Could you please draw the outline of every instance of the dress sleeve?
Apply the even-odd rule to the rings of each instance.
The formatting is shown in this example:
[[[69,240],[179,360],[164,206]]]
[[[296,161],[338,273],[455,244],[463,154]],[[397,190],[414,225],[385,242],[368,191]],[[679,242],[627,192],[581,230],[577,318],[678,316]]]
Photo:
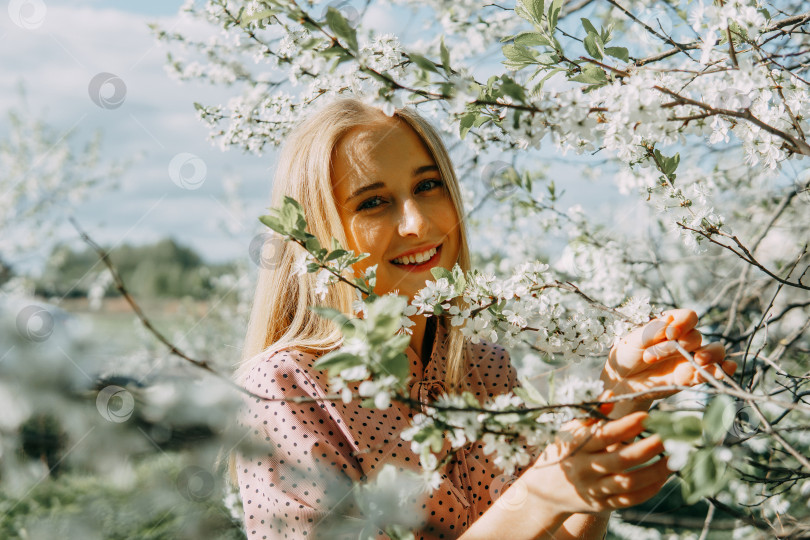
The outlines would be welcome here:
[[[245,396],[239,421],[250,429],[252,442],[246,452],[240,447],[236,458],[238,482],[245,514],[245,531],[249,540],[291,538],[336,537],[330,534],[320,536],[316,531],[337,514],[356,515],[352,495],[346,496],[353,483],[362,480],[363,472],[352,452],[354,447],[332,401],[309,401],[298,403],[280,400],[261,399]],[[285,350],[277,352],[255,366],[245,379],[244,387],[262,398],[322,397],[327,394],[306,369],[314,357],[306,353]]]

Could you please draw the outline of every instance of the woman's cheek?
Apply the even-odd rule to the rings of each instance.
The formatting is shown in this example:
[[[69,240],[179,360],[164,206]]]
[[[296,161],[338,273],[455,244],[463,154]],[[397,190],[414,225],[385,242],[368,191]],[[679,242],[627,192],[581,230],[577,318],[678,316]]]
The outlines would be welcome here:
[[[459,219],[451,200],[447,199],[438,212],[434,215],[439,216],[438,228],[445,238],[444,242],[447,247],[451,247],[454,249],[447,249],[448,260],[457,260],[458,254],[460,247],[460,240]],[[455,253],[450,252],[455,250]]]
[[[365,252],[371,255],[360,262],[365,268],[382,262],[382,258],[388,243],[385,239],[385,226],[376,220],[364,219],[353,219],[350,229],[351,237],[350,244],[354,244],[353,251],[358,254]]]

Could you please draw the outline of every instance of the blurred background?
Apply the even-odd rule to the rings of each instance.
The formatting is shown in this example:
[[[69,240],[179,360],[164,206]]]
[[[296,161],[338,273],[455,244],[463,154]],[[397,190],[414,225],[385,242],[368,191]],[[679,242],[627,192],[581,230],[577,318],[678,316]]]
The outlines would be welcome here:
[[[256,218],[265,212],[272,186],[275,150],[267,146],[261,155],[220,148],[208,140],[209,128],[200,121],[194,103],[225,103],[237,93],[225,85],[183,82],[172,76],[170,52],[153,36],[150,25],[200,38],[216,30],[179,14],[182,2],[173,0],[127,2],[11,0],[0,18],[0,299],[5,305],[0,365],[15,377],[0,381],[0,425],[4,434],[0,488],[0,538],[222,538],[242,538],[240,501],[221,476],[221,445],[207,444],[229,419],[227,407],[218,418],[209,407],[227,386],[174,355],[144,326],[119,291],[99,256],[81,237],[74,223],[107,252],[128,290],[160,333],[191,357],[206,360],[220,373],[228,373],[239,359],[264,229]],[[562,158],[545,149],[540,152],[547,177],[565,177],[565,192],[556,195],[619,228],[633,228],[646,210],[636,198],[626,198],[609,185],[592,184],[600,163],[592,158],[593,170],[581,165],[587,158]],[[419,11],[373,6],[364,12],[363,25],[397,34],[403,44],[420,42]],[[478,267],[499,269],[500,255],[487,249],[498,237],[498,202],[477,207],[472,226]],[[477,79],[501,70],[498,44],[474,66]],[[464,168],[465,153],[451,148],[468,186],[481,183],[477,173]],[[188,383],[186,389],[160,387],[168,373]],[[559,253],[562,243],[549,239],[539,249]],[[39,392],[35,400],[20,400],[19,392]],[[103,429],[82,415],[107,420]],[[498,155],[482,160],[498,166]],[[168,418],[176,405],[184,411]],[[133,430],[116,431],[124,422]]]

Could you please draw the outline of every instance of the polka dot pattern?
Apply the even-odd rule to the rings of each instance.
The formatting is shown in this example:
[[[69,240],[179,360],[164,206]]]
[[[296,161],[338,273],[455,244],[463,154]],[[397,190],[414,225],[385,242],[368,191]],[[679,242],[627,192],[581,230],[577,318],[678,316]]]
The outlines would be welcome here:
[[[395,401],[387,410],[361,408],[359,399],[345,404],[341,400],[308,402],[270,401],[246,397],[241,421],[249,426],[261,450],[236,455],[239,486],[245,512],[245,530],[249,539],[335,537],[329,533],[318,533],[318,527],[334,517],[333,512],[357,515],[357,509],[350,503],[353,495],[345,496],[352,482],[372,480],[385,464],[393,464],[400,470],[420,471],[418,456],[410,451],[410,442],[400,439],[397,435],[410,424],[414,414],[424,411],[424,405],[445,387],[447,330],[439,323],[429,359],[423,370],[421,358],[409,347],[406,352],[411,364],[411,396],[418,396],[422,411],[417,411]],[[490,507],[510,480],[492,463],[491,457],[483,453],[483,443],[470,443],[458,450],[443,470],[442,482],[438,490],[412,498],[408,510],[421,517],[422,526],[414,532],[417,539],[433,540],[457,538]],[[269,398],[323,397],[337,392],[330,391],[327,374],[313,367],[316,355],[290,349],[275,352],[260,361],[246,377],[245,387],[257,395]],[[462,380],[464,387],[481,401],[508,391],[516,384],[516,374],[507,352],[502,346],[482,341],[478,344],[466,343],[468,371]],[[387,539],[388,536],[378,530],[377,538]],[[343,506],[336,510],[335,503],[341,501]]]

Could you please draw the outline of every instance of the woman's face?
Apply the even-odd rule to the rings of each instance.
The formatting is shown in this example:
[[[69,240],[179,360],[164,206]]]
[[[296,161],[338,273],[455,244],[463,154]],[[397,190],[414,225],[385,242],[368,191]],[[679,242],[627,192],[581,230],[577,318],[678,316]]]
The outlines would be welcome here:
[[[395,291],[410,298],[425,285],[425,280],[434,280],[429,268],[440,266],[450,270],[458,259],[460,242],[458,216],[435,161],[415,131],[402,120],[391,118],[380,123],[355,129],[346,134],[335,148],[332,165],[332,183],[336,202],[350,249],[358,253],[365,252],[371,255],[354,265],[355,271],[362,272],[370,266],[377,264],[375,294],[384,294]]]

